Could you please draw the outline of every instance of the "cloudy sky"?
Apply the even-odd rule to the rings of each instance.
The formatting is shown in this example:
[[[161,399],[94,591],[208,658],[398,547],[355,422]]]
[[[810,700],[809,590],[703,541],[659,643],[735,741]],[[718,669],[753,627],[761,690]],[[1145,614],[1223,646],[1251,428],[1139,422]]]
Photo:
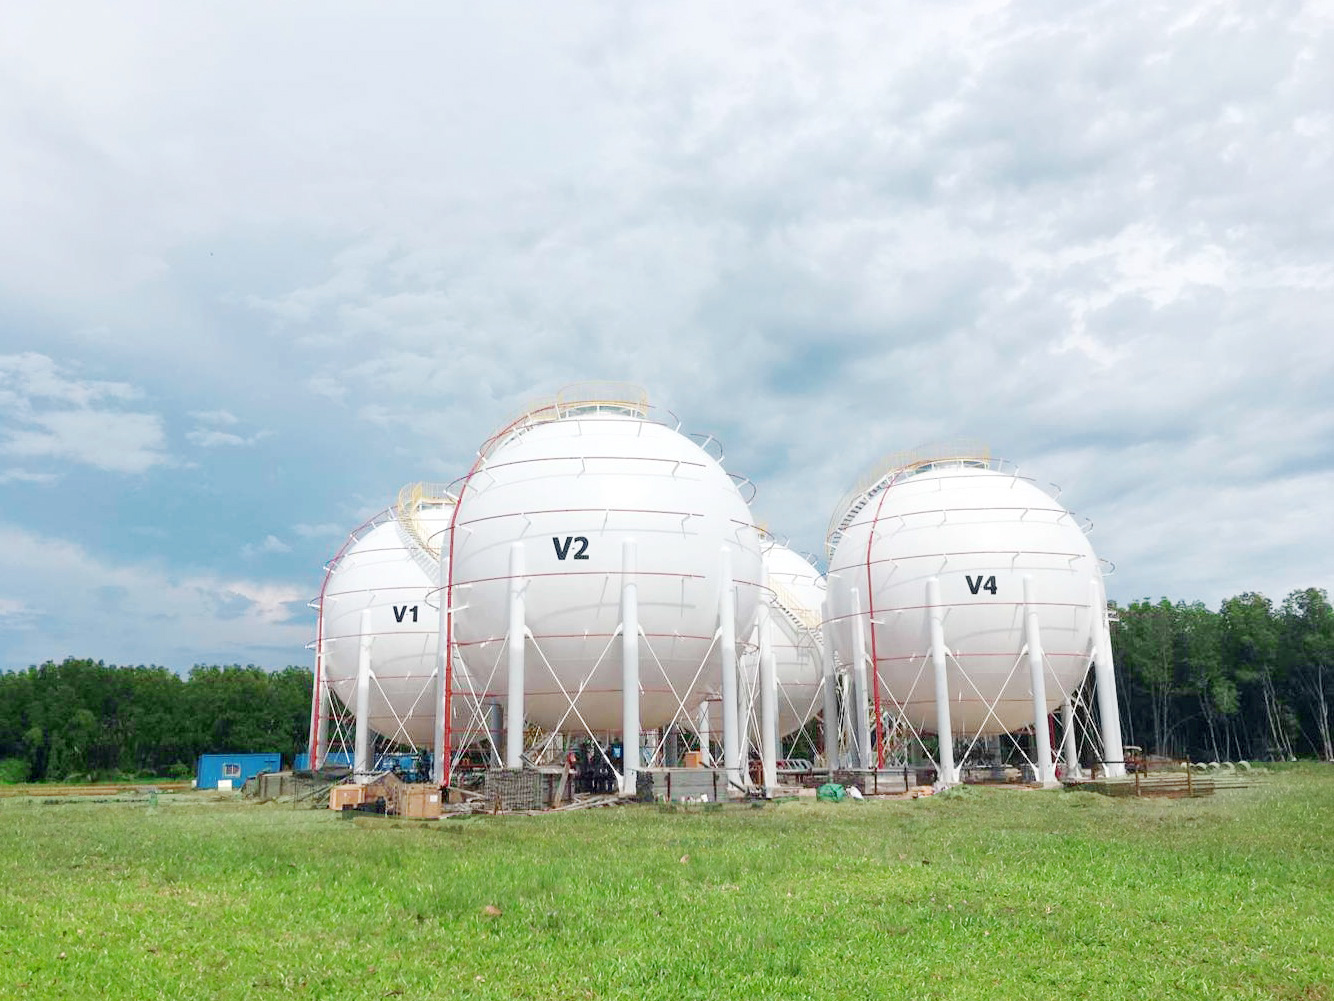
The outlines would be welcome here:
[[[0,669],[74,655],[184,669],[197,662],[307,663],[321,566],[348,533],[411,479],[449,480],[465,471],[478,442],[526,401],[577,379],[640,382],[689,429],[719,435],[731,469],[757,481],[756,515],[799,548],[817,552],[839,496],[885,454],[949,436],[980,436],[1094,522],[1094,548],[1116,565],[1110,596],[1202,599],[1334,584],[1334,14],[1320,3],[984,3],[155,4],[19,5],[7,10],[0,52]]]

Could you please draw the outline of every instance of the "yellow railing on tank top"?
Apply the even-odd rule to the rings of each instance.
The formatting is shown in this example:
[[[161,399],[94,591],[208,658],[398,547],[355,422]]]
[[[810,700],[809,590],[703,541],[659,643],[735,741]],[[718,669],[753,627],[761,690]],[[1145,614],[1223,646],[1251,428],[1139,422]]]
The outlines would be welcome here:
[[[442,506],[455,504],[456,500],[443,484],[416,482],[405,485],[399,492],[396,504],[398,520],[416,544],[433,557],[439,558],[439,543],[432,544],[420,520],[420,512],[425,505]]]
[[[650,406],[647,392],[641,387],[627,383],[593,381],[568,385],[550,397],[542,397],[530,403],[517,415],[515,423],[533,424],[561,419],[576,411],[605,409],[631,413],[640,417],[648,417]]]
[[[895,474],[906,473],[939,461],[975,461],[990,469],[993,461],[988,444],[978,440],[961,438],[944,442],[928,444],[890,454],[879,462],[871,471],[860,478],[856,486],[845,494],[836,506],[826,534],[828,548],[831,555],[837,540],[862,508],[876,486]]]

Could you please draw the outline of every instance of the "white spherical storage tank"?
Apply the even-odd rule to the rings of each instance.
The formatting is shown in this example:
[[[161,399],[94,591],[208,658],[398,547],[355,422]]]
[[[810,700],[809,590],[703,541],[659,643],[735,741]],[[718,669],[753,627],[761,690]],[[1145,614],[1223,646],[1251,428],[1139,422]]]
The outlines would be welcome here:
[[[745,499],[717,459],[690,438],[652,418],[642,392],[575,389],[553,403],[534,408],[489,440],[460,490],[450,566],[451,638],[473,690],[465,693],[454,679],[451,698],[472,698],[478,690],[503,697],[515,608],[522,610],[524,720],[546,730],[573,733],[621,732],[622,718],[623,585],[634,583],[639,640],[639,724],[644,730],[682,721],[707,697],[719,691],[718,630],[724,567],[730,562],[738,635],[744,635],[755,615],[760,569],[759,540]]]
[[[836,656],[841,665],[853,664],[859,652],[865,657],[867,684],[881,695],[881,708],[922,732],[937,732],[936,678],[933,674],[933,612],[938,615],[951,726],[955,734],[992,734],[1016,731],[1035,723],[1034,685],[1028,656],[1031,639],[1038,636],[1047,713],[1078,687],[1089,669],[1102,568],[1078,522],[1062,505],[1033,483],[976,454],[920,460],[889,470],[853,496],[836,516],[830,536],[829,594]]]
[[[820,621],[826,590],[825,578],[808,560],[787,546],[767,537],[763,543],[763,560],[769,586],[773,593],[774,613],[772,619],[774,627],[773,646],[778,694],[778,733],[784,737],[801,728],[821,711],[823,690]]]
[[[357,531],[344,549],[329,565],[320,601],[320,627],[317,642],[320,669],[325,683],[349,711],[355,712],[357,679],[363,641],[368,645],[370,675],[368,724],[370,729],[396,742],[431,748],[436,716],[434,674],[437,663],[439,624],[439,584],[438,553],[442,543],[446,549],[454,499],[441,490],[417,483],[401,491],[398,504]]]

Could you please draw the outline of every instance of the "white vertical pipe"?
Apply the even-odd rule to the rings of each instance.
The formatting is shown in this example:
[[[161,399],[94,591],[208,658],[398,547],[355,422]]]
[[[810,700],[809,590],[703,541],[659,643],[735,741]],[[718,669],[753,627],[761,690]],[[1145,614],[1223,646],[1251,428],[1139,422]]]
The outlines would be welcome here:
[[[835,663],[833,649],[833,624],[830,620],[829,605],[826,600],[822,612],[822,637],[821,650],[822,658],[824,750],[826,767],[832,770],[838,767],[837,755],[838,749],[838,730]]]
[[[778,737],[777,704],[777,677],[775,656],[773,651],[771,593],[768,589],[767,571],[761,570],[762,599],[759,609],[759,674],[760,696],[760,746],[762,777],[767,794],[773,796],[777,785],[777,773],[776,769]]]
[[[1025,637],[1027,645],[1033,708],[1037,774],[1038,783],[1051,786],[1054,782],[1051,741],[1048,727],[1044,656],[1041,641],[1038,610],[1034,602],[1031,576],[1025,575],[1023,579],[1023,594],[1025,610]]]
[[[711,767],[713,763],[710,745],[712,737],[710,711],[710,707],[708,701],[702,701],[699,707],[697,719],[697,724],[700,746],[700,763],[706,767]]]
[[[526,650],[524,584],[524,548],[521,542],[511,543],[509,562],[509,614],[507,639],[508,651],[508,679],[505,718],[505,733],[506,739],[505,768],[515,769],[522,768],[524,717],[525,656]]]
[[[958,777],[955,765],[947,667],[947,649],[944,637],[943,624],[944,611],[941,599],[939,580],[934,577],[927,581],[927,601],[930,611],[930,640],[936,704],[936,725],[939,748],[940,782],[950,785],[957,783]]]
[[[621,613],[622,639],[622,722],[623,770],[621,791],[623,795],[634,795],[637,790],[637,774],[640,762],[640,682],[639,659],[639,624],[637,600],[636,565],[636,542],[627,538],[622,545],[622,590]]]
[[[432,780],[437,786],[443,785],[445,760],[448,751],[445,745],[445,729],[446,669],[448,654],[446,639],[447,635],[448,560],[445,539],[442,533],[438,547],[438,564],[437,593],[439,606],[435,687],[435,717],[433,737]]]
[[[1068,696],[1062,700],[1061,710],[1063,733],[1064,776],[1069,779],[1076,779],[1081,777],[1074,723],[1074,717],[1073,706]]]
[[[315,666],[311,708],[312,716],[311,728],[308,737],[308,767],[314,771],[322,766],[327,755],[328,728],[327,683],[325,676],[324,649],[324,598],[321,594],[320,603],[320,610],[317,629]]]
[[[1105,593],[1099,581],[1095,580],[1091,582],[1091,610],[1095,641],[1095,687],[1099,711],[1099,717],[1106,777],[1125,776],[1124,748],[1119,715],[1119,703],[1116,686]]]
[[[312,770],[322,768],[327,760],[329,740],[329,733],[331,726],[331,699],[328,682],[322,669],[320,673],[320,682],[315,696],[318,700],[315,746],[311,750],[309,766]]]
[[[737,681],[735,609],[736,599],[735,582],[733,578],[731,552],[725,545],[721,551],[720,570],[721,585],[719,610],[721,678],[723,723],[723,755],[730,796],[731,789],[742,784],[738,714],[738,685]]]
[[[371,771],[369,718],[372,633],[372,612],[368,607],[360,613],[359,654],[356,687],[356,715],[353,776],[355,781],[365,783]]]
[[[864,769],[872,767],[869,715],[870,709],[867,682],[865,631],[861,619],[859,591],[855,588],[851,590],[851,603],[854,655],[852,670],[853,691],[854,731],[856,742],[855,766]]]

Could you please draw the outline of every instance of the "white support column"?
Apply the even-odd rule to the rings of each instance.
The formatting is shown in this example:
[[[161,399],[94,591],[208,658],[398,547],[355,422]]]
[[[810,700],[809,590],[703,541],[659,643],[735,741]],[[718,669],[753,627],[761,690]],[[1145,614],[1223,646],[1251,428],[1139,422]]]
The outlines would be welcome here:
[[[636,573],[636,542],[627,538],[622,545],[622,589],[621,612],[622,640],[622,731],[623,765],[621,795],[634,796],[637,790],[637,774],[640,764],[640,699],[639,632]]]
[[[700,761],[702,766],[711,767],[713,763],[710,745],[712,737],[709,701],[702,701],[699,707],[697,718],[697,726],[700,744]]]
[[[736,597],[730,550],[725,545],[721,552],[720,571],[721,582],[719,616],[720,632],[719,647],[720,651],[723,725],[723,756],[730,796],[734,788],[742,786],[738,710],[738,685],[737,681],[735,609]]]
[[[1037,776],[1037,781],[1046,787],[1055,784],[1050,735],[1048,725],[1044,656],[1041,641],[1038,610],[1034,602],[1031,576],[1025,575],[1023,579],[1023,594],[1025,610],[1025,638],[1027,646],[1033,709]]]
[[[353,774],[354,781],[366,783],[372,768],[372,763],[370,759],[371,733],[369,721],[372,632],[372,611],[368,608],[360,613],[359,655],[356,682],[356,713]]]
[[[860,601],[858,589],[851,589],[852,630],[854,653],[852,669],[854,729],[856,746],[854,766],[864,770],[872,767],[872,754],[870,745],[869,698],[867,675],[865,632],[861,618]]]
[[[944,610],[941,598],[939,580],[933,577],[927,581],[927,603],[930,609],[930,643],[936,704],[936,725],[939,749],[938,753],[940,773],[938,781],[947,785],[954,785],[959,781],[955,764],[947,666],[947,648],[944,636],[943,624]]]
[[[837,682],[833,646],[833,624],[830,619],[828,602],[826,600],[822,612],[822,640],[821,649],[822,659],[824,751],[826,762],[826,767],[832,770],[838,767],[838,727],[836,686]]]
[[[1077,779],[1082,777],[1078,756],[1077,745],[1074,724],[1074,717],[1073,706],[1068,696],[1062,700],[1061,710],[1063,733],[1063,751],[1064,765],[1063,774],[1066,779]]]
[[[332,709],[331,698],[327,679],[320,684],[318,695],[318,708],[317,741],[309,763],[312,769],[323,768],[327,760],[329,743],[329,733],[331,726]]]
[[[524,548],[521,542],[511,543],[509,562],[509,613],[507,639],[508,669],[505,726],[505,768],[521,769],[523,746],[526,631],[524,591]]]
[[[770,603],[772,596],[768,589],[767,572],[761,571],[762,598],[759,610],[759,675],[760,697],[760,745],[762,777],[767,796],[774,795],[777,785],[777,773],[776,768],[778,739],[777,704],[777,682],[776,665],[772,639],[772,609]]]
[[[432,781],[438,786],[443,785],[445,762],[448,751],[445,745],[445,731],[446,669],[448,654],[446,639],[447,635],[448,559],[443,536],[441,534],[438,555],[437,597],[439,610],[438,623],[436,669],[435,677],[433,747],[432,754]]]
[[[323,766],[327,757],[330,722],[330,707],[324,652],[324,598],[321,594],[317,637],[314,682],[312,693],[312,722],[308,740],[308,767],[313,771]]]
[[[1095,642],[1095,683],[1106,777],[1125,776],[1124,748],[1119,715],[1119,702],[1117,694],[1105,594],[1100,581],[1091,581],[1091,611]]]

